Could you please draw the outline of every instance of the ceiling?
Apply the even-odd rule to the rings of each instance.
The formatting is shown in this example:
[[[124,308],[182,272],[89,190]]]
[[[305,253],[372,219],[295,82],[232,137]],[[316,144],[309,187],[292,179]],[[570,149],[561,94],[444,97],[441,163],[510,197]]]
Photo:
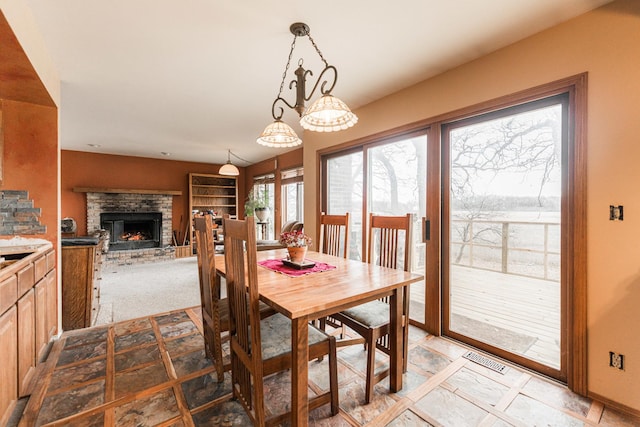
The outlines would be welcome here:
[[[325,59],[338,69],[339,79],[333,92],[353,109],[500,48],[604,4],[611,0],[406,0],[394,3],[365,0],[326,0],[318,2],[294,0],[179,0],[27,0],[62,81],[60,128],[62,149],[211,163],[225,163],[228,149],[247,162],[231,157],[239,167],[292,150],[261,147],[254,140],[271,120],[271,107],[279,88],[293,36],[289,31],[290,23],[305,22]],[[305,68],[313,70],[315,79],[323,67],[308,38],[298,38],[283,97],[293,104],[296,96],[287,89],[299,58],[304,58]],[[303,137],[296,112],[288,110],[283,117]]]

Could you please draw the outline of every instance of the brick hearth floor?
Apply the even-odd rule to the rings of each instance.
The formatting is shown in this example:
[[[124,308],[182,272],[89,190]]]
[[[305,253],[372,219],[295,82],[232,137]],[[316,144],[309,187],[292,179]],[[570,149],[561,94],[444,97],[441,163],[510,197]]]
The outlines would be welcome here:
[[[54,344],[38,380],[38,386],[27,404],[20,424],[27,426],[183,426],[250,425],[239,403],[230,399],[230,381],[217,382],[212,364],[204,357],[199,308],[192,308],[66,333]],[[413,327],[410,334],[409,366],[402,391],[396,394],[388,393],[388,381],[376,385],[374,400],[368,405],[363,405],[365,354],[361,345],[339,349],[340,414],[330,418],[327,407],[312,411],[310,424],[317,426],[496,426],[581,426],[585,425],[638,426],[640,421],[605,407],[601,403],[577,396],[562,386],[510,365],[502,375],[462,357],[467,349],[447,340],[431,336]],[[267,412],[277,412],[289,404],[289,372],[270,376],[266,381]],[[323,362],[311,362],[309,393],[328,389],[326,357]],[[388,360],[382,355],[377,362],[382,366]]]

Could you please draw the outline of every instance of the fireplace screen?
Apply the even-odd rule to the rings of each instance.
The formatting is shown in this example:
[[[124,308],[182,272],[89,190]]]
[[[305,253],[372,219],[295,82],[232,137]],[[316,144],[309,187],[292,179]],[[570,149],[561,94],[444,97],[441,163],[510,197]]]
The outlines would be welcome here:
[[[124,250],[161,247],[161,239],[162,213],[145,213],[125,212],[123,213],[101,213],[100,216],[101,227],[110,232],[110,250]]]

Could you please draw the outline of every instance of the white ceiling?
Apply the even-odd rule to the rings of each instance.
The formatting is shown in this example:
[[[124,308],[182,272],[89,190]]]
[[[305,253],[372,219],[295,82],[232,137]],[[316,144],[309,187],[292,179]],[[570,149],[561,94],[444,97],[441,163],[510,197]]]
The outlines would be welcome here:
[[[271,119],[271,107],[279,88],[293,36],[288,30],[291,22],[307,22],[313,37],[327,61],[338,69],[339,79],[333,93],[354,109],[408,86],[483,55],[604,4],[611,0],[405,0],[392,3],[367,0],[328,0],[320,1],[276,0],[27,0],[63,83],[60,111],[61,148],[65,149],[166,159],[160,152],[170,152],[169,159],[224,164],[228,149],[252,163],[292,149],[264,148],[254,141]],[[307,38],[298,38],[287,83],[301,56],[316,78],[323,67]],[[296,113],[289,109],[283,118],[301,134]],[[294,104],[294,95],[285,87],[284,97]],[[232,158],[240,167],[248,164]]]

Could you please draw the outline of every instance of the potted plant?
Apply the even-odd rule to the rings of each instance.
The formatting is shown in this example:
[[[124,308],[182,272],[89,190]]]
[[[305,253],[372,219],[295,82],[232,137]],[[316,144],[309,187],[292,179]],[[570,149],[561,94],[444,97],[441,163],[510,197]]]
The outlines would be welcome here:
[[[252,189],[249,193],[246,201],[244,206],[245,212],[245,216],[256,216],[259,222],[264,222],[268,219],[269,215],[269,196],[268,191],[257,193]]]
[[[311,238],[301,230],[299,231],[284,232],[280,236],[279,242],[286,247],[289,253],[289,258],[291,262],[297,263],[301,263],[304,261],[308,247],[311,243]]]

